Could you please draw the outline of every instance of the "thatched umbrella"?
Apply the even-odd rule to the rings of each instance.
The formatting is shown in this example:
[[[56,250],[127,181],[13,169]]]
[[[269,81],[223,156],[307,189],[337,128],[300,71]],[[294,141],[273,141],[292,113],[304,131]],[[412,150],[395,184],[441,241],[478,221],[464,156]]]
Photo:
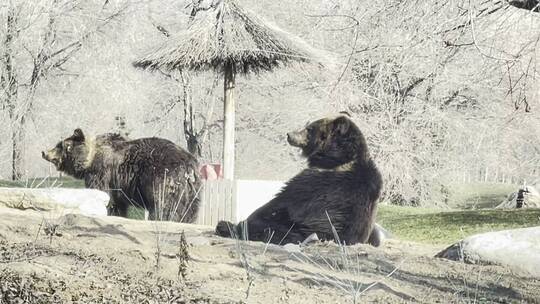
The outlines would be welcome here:
[[[268,71],[280,66],[295,61],[307,62],[318,56],[310,47],[299,39],[274,26],[269,25],[254,14],[242,8],[234,0],[221,0],[213,9],[198,15],[190,24],[186,31],[176,36],[172,36],[168,41],[150,53],[134,62],[134,66],[152,70],[180,70],[187,69],[201,71],[212,69],[224,74],[224,131],[223,154],[223,169],[224,177],[228,179],[234,179],[234,140],[235,106],[233,93],[235,85],[235,74],[240,73],[246,74],[250,72]]]

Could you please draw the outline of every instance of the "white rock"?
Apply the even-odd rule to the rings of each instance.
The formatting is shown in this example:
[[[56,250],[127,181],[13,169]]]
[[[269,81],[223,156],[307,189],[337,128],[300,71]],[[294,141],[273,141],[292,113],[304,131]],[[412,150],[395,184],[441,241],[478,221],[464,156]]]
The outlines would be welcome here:
[[[4,188],[0,187],[0,206],[5,207],[21,209],[29,209],[50,211],[57,210],[64,210],[71,213],[77,213],[92,216],[102,216],[107,215],[107,206],[110,200],[108,193],[93,189],[46,188]]]
[[[518,271],[540,277],[540,227],[526,228],[485,233],[471,236],[451,246],[438,254],[437,257],[440,257],[472,263],[483,263],[505,265],[510,267]]]
[[[318,235],[315,233],[313,233],[307,237],[301,244],[301,246],[304,246],[312,242],[320,241],[319,240]]]
[[[286,243],[288,244],[283,245],[283,247],[286,251],[290,253],[301,252],[301,248],[300,245],[291,243]]]

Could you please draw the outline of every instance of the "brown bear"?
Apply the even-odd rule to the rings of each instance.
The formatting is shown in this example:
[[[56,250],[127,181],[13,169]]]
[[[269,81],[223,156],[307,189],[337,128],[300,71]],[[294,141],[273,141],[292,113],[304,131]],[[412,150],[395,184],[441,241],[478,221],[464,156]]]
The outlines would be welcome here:
[[[109,192],[111,199],[108,209],[108,214],[126,217],[129,205],[145,208],[149,213],[150,219],[192,222],[196,220],[199,204],[198,196],[201,186],[197,159],[191,154],[168,140],[154,137],[129,140],[117,134],[110,133],[99,135],[94,138],[85,137],[81,129],[76,129],[73,135],[61,141],[52,149],[47,152],[42,152],[42,157],[55,165],[56,169],[67,174],[79,179],[83,179],[87,188],[94,188]]]
[[[374,225],[377,204],[382,186],[382,177],[369,153],[365,138],[357,126],[346,116],[341,115],[336,118],[327,118],[318,120],[308,125],[305,129],[287,134],[287,139],[290,145],[301,148],[303,156],[307,157],[308,167],[291,179],[276,197],[255,211],[244,221],[237,225],[224,221],[219,222],[215,230],[218,235],[280,244],[301,242],[315,232],[320,240],[337,240],[344,244],[367,243],[378,246],[383,235]]]

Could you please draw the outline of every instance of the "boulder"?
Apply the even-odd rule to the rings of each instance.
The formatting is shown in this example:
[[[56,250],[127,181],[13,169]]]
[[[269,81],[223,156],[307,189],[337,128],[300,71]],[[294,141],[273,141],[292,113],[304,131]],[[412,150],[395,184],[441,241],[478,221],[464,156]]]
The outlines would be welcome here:
[[[518,208],[518,198],[521,191],[522,198],[522,208],[540,208],[540,194],[537,189],[537,186],[524,186],[514,192],[510,193],[506,199],[494,208],[501,209],[513,209]]]
[[[518,272],[529,274],[535,276],[540,277],[540,227],[525,228],[485,233],[471,236],[447,248],[436,255],[436,257],[476,264],[494,264],[507,266]]]
[[[29,209],[47,211],[56,211],[63,210],[67,213],[77,213],[92,216],[102,216],[107,215],[107,206],[109,202],[109,196],[107,193],[93,189],[79,189],[57,188],[6,188],[0,187],[0,207],[14,208],[24,210]]]

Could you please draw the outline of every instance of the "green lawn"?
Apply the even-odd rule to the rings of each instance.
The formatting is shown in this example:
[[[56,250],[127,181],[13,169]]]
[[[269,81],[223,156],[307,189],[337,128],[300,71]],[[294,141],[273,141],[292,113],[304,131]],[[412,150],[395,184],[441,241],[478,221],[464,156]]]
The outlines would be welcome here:
[[[540,209],[498,210],[489,209],[481,210],[446,210],[423,208],[391,206],[380,206],[378,211],[377,222],[393,234],[395,238],[419,242],[435,244],[450,244],[463,238],[478,233],[501,230],[525,227],[540,226]]]
[[[448,206],[457,209],[476,209],[491,208],[496,206],[506,199],[509,193],[517,190],[519,186],[511,184],[495,183],[487,183],[473,182],[471,183],[453,183],[448,186],[449,195],[448,200]]]
[[[51,177],[47,178],[33,178],[21,181],[16,181],[0,180],[0,187],[19,187],[36,188],[53,187],[76,188],[84,188],[84,181],[80,180],[70,177]]]

